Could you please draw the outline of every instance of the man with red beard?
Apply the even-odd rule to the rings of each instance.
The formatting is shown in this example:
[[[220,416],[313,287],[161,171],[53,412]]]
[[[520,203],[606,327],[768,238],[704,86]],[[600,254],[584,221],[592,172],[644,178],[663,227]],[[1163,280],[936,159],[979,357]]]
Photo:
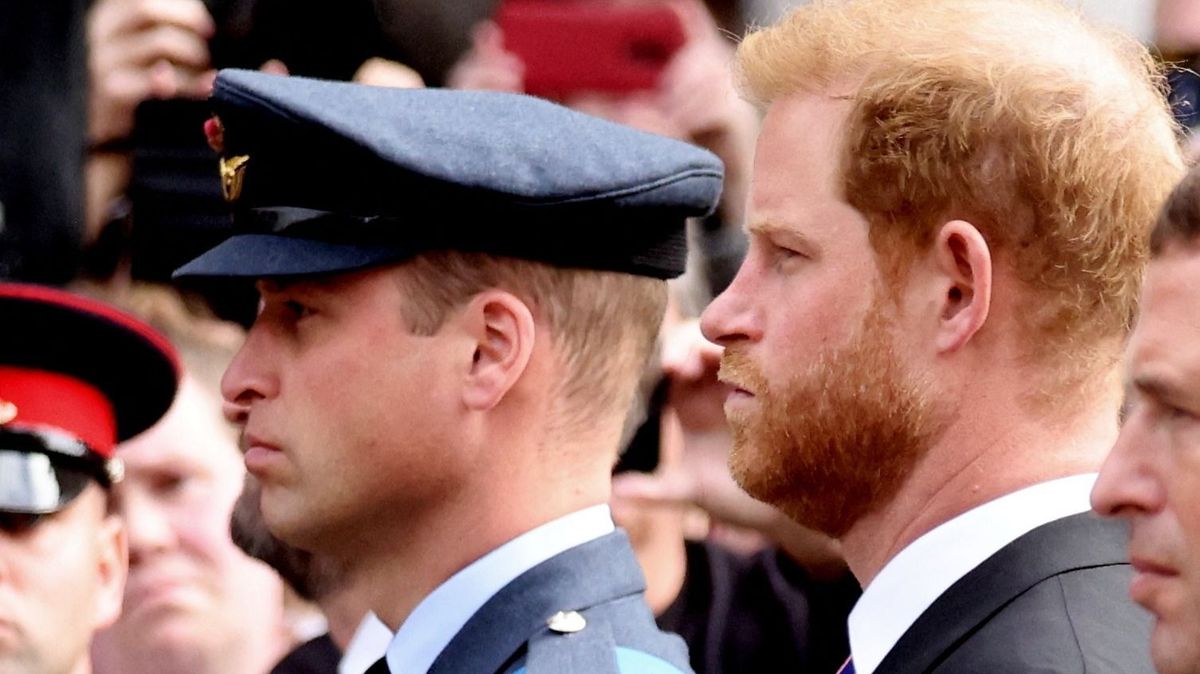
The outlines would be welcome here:
[[[773,27],[747,37],[738,54],[745,93],[765,110],[749,201],[749,253],[734,282],[702,318],[706,337],[725,346],[721,377],[734,388],[724,408],[736,435],[730,467],[744,489],[803,523],[839,539],[848,564],[866,589],[848,621],[852,657],[847,672],[1150,672],[1147,616],[1125,597],[1130,575],[1120,526],[1087,514],[1090,485],[1116,434],[1121,394],[1117,364],[1136,309],[1149,222],[1181,171],[1172,124],[1146,51],[1131,41],[1093,29],[1056,3],[1002,0],[863,0],[806,5]]]

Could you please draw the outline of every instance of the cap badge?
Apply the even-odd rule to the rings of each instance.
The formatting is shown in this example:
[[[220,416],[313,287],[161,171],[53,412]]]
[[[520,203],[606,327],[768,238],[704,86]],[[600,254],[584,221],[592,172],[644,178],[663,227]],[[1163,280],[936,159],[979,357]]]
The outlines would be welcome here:
[[[223,195],[228,202],[236,201],[239,197],[241,192],[245,168],[250,158],[248,155],[239,155],[229,158],[221,157],[219,164]]]
[[[550,618],[547,622],[549,629],[555,632],[563,634],[567,634],[579,632],[585,628],[587,623],[585,618],[579,613],[575,611],[559,611]]]
[[[13,420],[17,417],[19,411],[17,406],[10,401],[0,399],[0,425],[6,424]]]
[[[125,467],[123,462],[120,457],[111,457],[105,464],[104,468],[111,484],[118,484],[124,479],[125,473]]]

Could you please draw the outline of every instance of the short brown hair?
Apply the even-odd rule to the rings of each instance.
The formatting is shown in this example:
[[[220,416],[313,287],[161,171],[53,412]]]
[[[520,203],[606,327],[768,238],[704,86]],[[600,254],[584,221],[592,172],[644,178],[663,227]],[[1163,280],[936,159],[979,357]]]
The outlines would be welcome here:
[[[885,269],[898,275],[947,219],[963,218],[978,226],[996,255],[1012,268],[1030,294],[1029,311],[1019,316],[1030,347],[1027,356],[1040,364],[1075,362],[1094,369],[1098,354],[1107,365],[1116,361],[1117,348],[1132,325],[1144,267],[1149,226],[1182,167],[1160,72],[1146,49],[1132,39],[1087,25],[1076,13],[1048,0],[815,0],[775,26],[748,36],[738,53],[743,90],[761,106],[798,91],[836,95],[845,90],[854,106],[847,123],[841,169],[846,199],[871,222],[871,242]]]
[[[1168,246],[1180,245],[1193,243],[1200,239],[1200,165],[1191,169],[1177,187],[1173,190],[1159,216],[1151,236],[1151,256],[1161,255]]]
[[[629,408],[639,377],[654,344],[665,309],[667,289],[664,281],[622,273],[561,268],[542,263],[469,252],[437,251],[418,256],[400,267],[410,297],[403,310],[406,322],[416,334],[431,334],[437,331],[450,311],[486,289],[499,288],[511,292],[530,305],[549,327],[559,354],[564,360],[564,375],[555,394],[564,402],[562,422],[570,428],[582,426],[599,414],[623,414]]]

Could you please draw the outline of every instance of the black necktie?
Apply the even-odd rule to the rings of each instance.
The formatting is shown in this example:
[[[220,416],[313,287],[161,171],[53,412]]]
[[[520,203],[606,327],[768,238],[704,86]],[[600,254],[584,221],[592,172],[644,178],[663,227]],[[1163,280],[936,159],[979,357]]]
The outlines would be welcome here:
[[[387,664],[386,657],[382,657],[371,666],[364,674],[391,674]]]

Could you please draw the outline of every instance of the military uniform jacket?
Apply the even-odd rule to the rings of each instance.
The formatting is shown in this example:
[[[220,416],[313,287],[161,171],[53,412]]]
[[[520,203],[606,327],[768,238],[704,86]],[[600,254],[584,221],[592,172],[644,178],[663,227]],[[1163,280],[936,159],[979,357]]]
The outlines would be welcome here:
[[[954,584],[930,606],[904,634],[875,671],[879,674],[1023,674],[1028,673],[1153,674],[1149,651],[1151,617],[1127,597],[1132,571],[1127,561],[1125,525],[1085,513],[1050,522],[1013,541]]]
[[[644,579],[625,533],[618,531],[567,550],[526,571],[489,599],[468,621],[433,662],[429,674],[691,674],[686,648],[681,638],[659,631],[644,600]],[[382,660],[370,672],[381,671]]]

